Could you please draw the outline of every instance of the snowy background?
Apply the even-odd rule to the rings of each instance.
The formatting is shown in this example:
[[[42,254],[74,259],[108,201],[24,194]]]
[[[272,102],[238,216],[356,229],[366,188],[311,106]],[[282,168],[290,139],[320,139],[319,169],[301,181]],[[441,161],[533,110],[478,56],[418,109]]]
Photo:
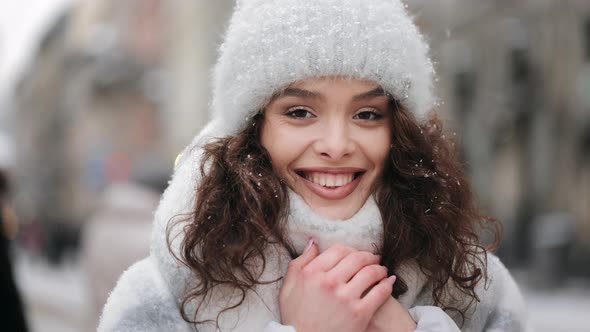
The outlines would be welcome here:
[[[14,271],[23,299],[32,332],[92,331],[113,279],[135,258],[146,254],[151,214],[177,154],[206,121],[211,64],[233,1],[127,0],[0,0],[0,133],[14,142],[14,207],[20,218],[20,230],[13,242]],[[590,331],[590,87],[590,2],[583,0],[521,0],[509,1],[467,0],[409,1],[410,9],[431,43],[438,71],[439,94],[443,101],[440,112],[461,137],[466,164],[482,206],[504,223],[504,240],[498,254],[512,271],[527,300],[530,317],[537,331]],[[115,200],[127,214],[124,222],[107,221],[99,212]]]

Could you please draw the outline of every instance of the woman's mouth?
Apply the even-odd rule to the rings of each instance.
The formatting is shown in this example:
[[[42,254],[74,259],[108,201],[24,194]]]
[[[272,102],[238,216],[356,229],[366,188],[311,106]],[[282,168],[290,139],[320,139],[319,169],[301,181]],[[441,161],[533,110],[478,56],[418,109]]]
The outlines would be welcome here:
[[[359,183],[364,171],[341,171],[331,172],[304,170],[299,170],[294,172],[306,181],[303,181],[310,190],[320,197],[327,199],[340,199],[344,198],[354,191]]]
[[[302,176],[309,181],[322,186],[331,188],[340,187],[348,184],[352,182],[355,178],[356,173],[335,174],[331,173],[313,172],[303,172]]]

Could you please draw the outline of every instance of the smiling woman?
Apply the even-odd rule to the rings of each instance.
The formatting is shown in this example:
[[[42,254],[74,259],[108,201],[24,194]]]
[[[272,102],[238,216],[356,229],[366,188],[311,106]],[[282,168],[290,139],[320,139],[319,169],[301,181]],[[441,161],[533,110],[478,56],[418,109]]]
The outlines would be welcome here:
[[[433,70],[424,41],[399,0],[239,0],[214,71],[213,119],[186,149],[157,211],[150,257],[134,265],[123,275],[105,307],[99,331],[295,331],[382,332],[415,331],[528,331],[521,295],[506,268],[478,240],[479,227],[487,227],[497,237],[497,222],[480,213],[454,148],[435,113],[432,91]]]

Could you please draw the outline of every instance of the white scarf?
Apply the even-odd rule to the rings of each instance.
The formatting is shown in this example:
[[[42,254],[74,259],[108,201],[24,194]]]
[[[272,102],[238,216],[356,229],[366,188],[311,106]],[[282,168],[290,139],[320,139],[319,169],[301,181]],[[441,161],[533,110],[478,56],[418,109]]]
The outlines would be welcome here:
[[[307,244],[309,239],[313,238],[321,253],[334,244],[340,244],[364,251],[375,252],[381,247],[383,229],[382,218],[378,207],[372,195],[358,212],[349,219],[345,220],[331,220],[322,217],[315,213],[304,201],[300,196],[290,190],[289,197],[290,211],[288,221],[286,225],[286,233],[298,254],[301,254]]]

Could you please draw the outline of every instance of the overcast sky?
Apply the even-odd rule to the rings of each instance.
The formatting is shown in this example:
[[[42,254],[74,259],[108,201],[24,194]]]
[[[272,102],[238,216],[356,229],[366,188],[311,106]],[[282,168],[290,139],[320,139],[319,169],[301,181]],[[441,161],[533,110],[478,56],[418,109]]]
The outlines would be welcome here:
[[[0,98],[4,97],[13,84],[16,79],[28,62],[38,42],[44,31],[61,12],[65,6],[78,0],[0,0]]]

